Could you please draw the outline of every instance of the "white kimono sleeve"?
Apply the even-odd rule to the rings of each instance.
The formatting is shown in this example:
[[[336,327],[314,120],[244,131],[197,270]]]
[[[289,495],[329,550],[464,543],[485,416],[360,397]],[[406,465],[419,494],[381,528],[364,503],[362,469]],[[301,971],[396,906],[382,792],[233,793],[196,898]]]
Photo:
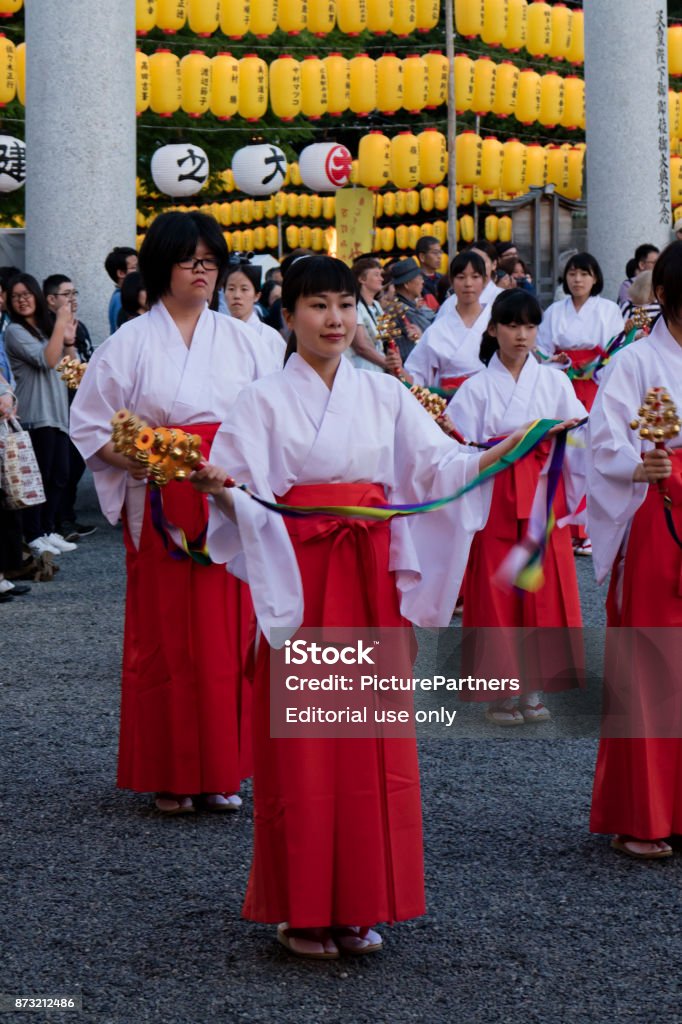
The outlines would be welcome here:
[[[413,379],[413,383],[422,386],[431,386],[435,384],[438,376],[439,360],[436,354],[429,344],[429,327],[415,346],[405,363],[405,370]]]

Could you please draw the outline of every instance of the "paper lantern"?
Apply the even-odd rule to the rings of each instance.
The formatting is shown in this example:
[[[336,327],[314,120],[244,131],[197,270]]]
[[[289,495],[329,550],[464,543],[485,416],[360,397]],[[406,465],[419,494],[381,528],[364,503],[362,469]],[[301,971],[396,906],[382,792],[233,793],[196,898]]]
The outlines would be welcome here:
[[[367,9],[367,29],[374,34],[383,35],[391,31],[393,22],[394,10],[394,0],[365,0]]]
[[[285,154],[279,147],[269,144],[261,144],[242,148],[235,153],[232,159],[232,170],[236,188],[250,196],[263,196],[277,192],[282,186],[286,177],[287,162]]]
[[[211,81],[210,110],[219,120],[228,120],[238,112],[239,92],[239,62],[230,52],[220,52],[213,57],[211,63]]]
[[[289,183],[295,186],[300,186],[303,184],[300,172],[299,162],[295,161],[289,165]]]
[[[668,55],[669,75],[676,76],[682,75],[682,25],[676,24],[668,27]]]
[[[266,38],[272,34],[277,28],[277,13],[278,5],[277,0],[251,0],[250,31],[259,38]],[[236,0],[238,4],[242,0]]]
[[[267,248],[274,249],[278,247],[279,241],[279,233],[276,225],[268,225],[265,229],[265,240]]]
[[[495,76],[496,66],[490,58],[482,57],[474,61],[474,86],[472,100],[472,110],[480,116],[487,114],[492,109],[495,87]]]
[[[399,192],[395,194],[395,215],[399,217],[405,216],[407,209],[407,192]]]
[[[584,63],[584,12],[580,9],[574,9],[572,13],[571,26],[571,39],[567,54],[567,60],[572,64],[578,65]]]
[[[404,37],[410,35],[416,30],[417,24],[417,13],[415,0],[393,0],[393,15],[391,29],[392,33],[399,37]]]
[[[419,212],[420,206],[420,196],[418,191],[414,190],[405,192],[405,210],[408,215],[412,217],[416,216]]]
[[[509,194],[518,194],[526,191],[526,147],[517,139],[510,139],[503,144],[501,187],[503,191]]]
[[[285,232],[285,238],[287,247],[293,250],[299,247],[299,228],[294,225],[287,225]]]
[[[156,26],[156,0],[136,0],[136,34],[139,36],[144,36]],[[2,7],[2,3],[0,3],[0,8]]]
[[[187,0],[157,0],[156,24],[165,34],[175,34],[185,26],[187,14]]]
[[[311,247],[314,252],[321,252],[325,247],[325,237],[323,229],[319,227],[314,227],[311,232]]]
[[[532,56],[539,57],[547,55],[551,47],[552,31],[552,14],[550,5],[543,0],[533,0],[528,9],[526,48]]]
[[[299,247],[306,248],[312,248],[312,231],[310,227],[306,225],[304,225],[299,228]]]
[[[311,120],[316,120],[326,113],[328,108],[327,73],[324,61],[313,55],[304,58],[301,64],[301,109],[303,114]]]
[[[381,243],[380,248],[385,252],[390,252],[394,249],[395,243],[395,230],[391,227],[385,227],[381,229]]]
[[[430,51],[422,57],[427,70],[427,100],[425,110],[435,109],[447,103],[449,67],[447,57],[440,51]]]
[[[249,121],[258,121],[266,114],[268,103],[268,68],[266,62],[255,54],[251,53],[246,55],[239,61],[239,93],[238,108],[240,116]]]
[[[490,215],[485,218],[484,225],[484,234],[487,241],[493,243],[498,242],[499,232],[499,218],[495,215]]]
[[[568,152],[557,145],[550,145],[546,147],[547,155],[547,182],[553,184],[558,192],[565,195],[568,188]]]
[[[169,49],[159,48],[149,58],[150,84],[150,107],[152,111],[162,117],[169,117],[179,109],[181,102],[181,85],[179,60]]]
[[[669,127],[671,140],[677,140],[680,136],[680,94],[669,88],[668,95]]]
[[[561,121],[562,126],[570,129],[583,128],[585,124],[585,96],[584,81],[576,76],[565,76],[564,81],[564,109]]]
[[[210,169],[207,155],[201,148],[191,143],[165,145],[155,151],[151,161],[151,174],[155,185],[159,191],[174,198],[193,195],[200,191],[207,181]]]
[[[26,78],[26,44],[23,42],[17,45],[15,51],[15,64],[16,90],[17,98],[21,104],[25,106]]]
[[[332,52],[324,60],[327,73],[328,105],[328,113],[332,116],[339,116],[347,110],[350,102],[350,70],[349,61],[338,52]]]
[[[516,118],[524,124],[531,124],[538,119],[540,109],[541,83],[539,74],[531,69],[525,68],[519,72],[516,111]]]
[[[367,28],[367,8],[365,3],[358,3],[358,0],[337,0],[337,21],[339,30],[343,33],[350,36],[357,36]]]
[[[501,180],[503,147],[499,140],[493,136],[483,138],[481,149],[481,166],[480,187],[485,192],[492,192],[500,188]]]
[[[447,223],[441,220],[433,221],[432,230],[432,234],[442,246],[447,243]],[[441,261],[440,270],[441,273],[447,273],[448,265],[448,260],[445,253]]]
[[[350,76],[349,107],[351,111],[361,117],[368,116],[370,112],[376,108],[376,74],[374,61],[365,53],[359,53],[349,61]]]
[[[434,188],[434,205],[437,210],[441,211],[445,211],[448,209],[449,199],[448,187],[441,185]]]
[[[425,107],[428,97],[428,81],[426,64],[419,54],[412,54],[406,56],[403,61],[403,108],[413,114],[419,113]]]
[[[301,110],[301,67],[298,61],[288,54],[283,54],[271,63],[269,67],[269,87],[270,103],[273,113],[284,121],[291,121]]]
[[[516,52],[525,46],[527,33],[527,20],[528,6],[526,0],[507,0],[507,29],[503,44],[505,49]]]
[[[501,242],[511,242],[512,238],[513,224],[511,216],[503,216],[499,218],[498,225],[498,240]]]
[[[13,101],[16,95],[16,48],[14,44],[4,33],[0,33],[0,108]]]
[[[571,147],[567,155],[567,188],[565,194],[567,198],[577,200],[581,199],[583,187],[584,161],[584,151],[578,147]]]
[[[506,39],[508,14],[507,9],[507,0],[484,0],[484,11],[481,37],[486,44],[495,47],[501,45]]]
[[[401,108],[403,100],[403,66],[402,62],[395,53],[384,53],[376,62],[376,79],[377,109],[386,115],[392,115]]]
[[[372,189],[384,187],[390,181],[391,161],[391,144],[389,139],[380,132],[374,131],[363,136],[360,140],[358,151],[359,175],[359,182],[362,186]]]
[[[464,185],[473,185],[479,182],[481,173],[482,139],[472,131],[466,131],[459,134],[456,139],[456,156],[457,178],[458,183]]]
[[[296,35],[305,30],[307,21],[308,5],[308,0],[279,0],[278,17],[279,28],[283,31],[291,35]],[[316,6],[314,2],[310,6]]]
[[[434,190],[430,187],[426,187],[420,190],[420,207],[422,211],[429,213],[433,211],[434,207]]]
[[[334,29],[336,21],[336,0],[326,0],[322,3],[313,1],[308,3],[307,20],[307,30],[316,37],[323,37],[329,34]]]
[[[233,200],[230,205],[232,225],[237,225],[241,224],[242,218],[241,201],[237,200]]]
[[[383,196],[381,193],[374,193],[373,197],[374,201],[374,214],[375,220],[383,216],[384,209]]]
[[[8,18],[19,12],[21,9],[23,4],[23,0],[0,0],[0,18]]]
[[[331,220],[335,218],[335,198],[332,196],[327,196],[323,198],[323,211],[322,211],[324,219]]]
[[[395,216],[396,210],[396,193],[388,192],[383,194],[383,215],[387,217],[391,217]]]
[[[24,184],[26,176],[26,147],[24,142],[17,138],[5,135],[0,135],[0,193],[8,193],[17,190]]]
[[[236,3],[232,0],[222,0],[220,10],[220,31],[227,37],[235,40],[240,39],[249,32],[250,24],[251,0],[240,0]]]
[[[529,143],[526,147],[526,186],[529,190],[531,187],[542,188],[545,184],[547,179],[546,174],[547,154],[543,146],[538,143]]]
[[[305,186],[315,192],[323,192],[334,191],[345,186],[349,182],[352,159],[351,154],[345,146],[333,143],[316,143],[305,148],[301,153],[299,159],[299,167],[302,181]]]
[[[413,224],[408,226],[408,249],[414,250],[416,247],[420,237],[420,229],[418,225]]]
[[[150,92],[150,73],[149,60],[146,54],[136,49],[136,113],[139,116],[149,108]]]
[[[314,194],[309,197],[309,214],[312,219],[319,219],[322,215],[322,197],[318,195]]]
[[[539,122],[543,125],[552,128],[560,124],[563,117],[564,107],[564,83],[562,78],[553,71],[541,76],[540,89],[540,107],[538,117]]]
[[[287,211],[287,197],[286,193],[278,191],[274,196],[275,208],[275,215],[279,217],[285,215]]]
[[[307,194],[303,194],[297,197],[297,216],[305,220],[309,215],[309,198]]]
[[[474,85],[474,61],[465,54],[456,54],[454,61],[455,96],[456,111],[459,115],[472,109],[472,104]]]
[[[211,88],[211,59],[202,51],[193,50],[180,60],[181,92],[181,107],[191,117],[196,118],[202,116],[209,108],[209,104]]]
[[[572,28],[572,13],[564,3],[555,3],[551,9],[551,38],[548,52],[549,56],[556,60],[562,60],[566,59],[571,40]]]
[[[492,106],[492,112],[500,117],[505,118],[514,113],[516,108],[519,73],[519,69],[510,61],[503,61],[497,65],[495,76],[495,82]]]
[[[460,233],[462,240],[468,244],[474,241],[475,233],[475,225],[473,216],[466,214],[459,219]]]
[[[455,25],[457,33],[467,38],[473,38],[480,35],[483,28],[485,0],[455,0]]]
[[[447,162],[446,137],[435,129],[426,129],[418,135],[419,155],[419,177],[421,182],[426,185],[435,186],[444,180],[447,173]]]
[[[192,32],[201,37],[208,37],[218,30],[220,19],[220,0],[188,0],[187,14],[189,27]]]
[[[407,248],[409,243],[408,240],[408,229],[406,225],[401,224],[396,228],[395,235],[395,244],[398,249],[403,250]]]
[[[418,32],[422,33],[429,32],[438,25],[440,14],[440,0],[416,0],[416,27]]]
[[[417,138],[410,132],[404,131],[397,134],[391,141],[391,166],[390,177],[396,187],[403,190],[414,189],[419,183],[419,148]]]

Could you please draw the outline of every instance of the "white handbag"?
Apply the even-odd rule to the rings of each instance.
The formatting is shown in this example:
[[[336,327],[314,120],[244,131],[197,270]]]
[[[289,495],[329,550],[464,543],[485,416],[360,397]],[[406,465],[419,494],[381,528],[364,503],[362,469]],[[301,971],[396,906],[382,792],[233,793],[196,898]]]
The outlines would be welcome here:
[[[43,503],[45,498],[42,478],[29,433],[22,428],[18,420],[11,418],[0,422],[0,487],[2,503],[6,508],[19,509]]]

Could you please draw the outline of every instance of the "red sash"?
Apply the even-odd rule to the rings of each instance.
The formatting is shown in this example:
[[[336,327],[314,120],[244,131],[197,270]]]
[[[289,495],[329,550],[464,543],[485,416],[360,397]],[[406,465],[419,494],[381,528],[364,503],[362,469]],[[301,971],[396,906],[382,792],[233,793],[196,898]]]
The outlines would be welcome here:
[[[455,390],[460,387],[463,382],[469,378],[473,374],[466,374],[461,376],[449,377],[442,377],[439,386],[445,390]]]
[[[594,346],[589,348],[579,349],[559,349],[558,351],[569,356],[573,368],[578,370],[603,354],[604,349],[600,346]],[[598,384],[594,380],[577,378],[572,381],[577,398],[581,401],[588,411],[591,409],[598,389]]]

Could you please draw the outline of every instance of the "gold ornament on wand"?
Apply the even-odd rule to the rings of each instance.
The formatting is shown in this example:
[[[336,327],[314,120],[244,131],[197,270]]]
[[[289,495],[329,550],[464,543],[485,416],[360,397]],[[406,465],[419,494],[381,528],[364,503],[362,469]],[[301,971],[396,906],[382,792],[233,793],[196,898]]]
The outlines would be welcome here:
[[[200,450],[201,438],[197,435],[189,434],[178,428],[159,427],[154,428],[128,410],[122,409],[117,412],[111,421],[114,450],[148,467],[150,477],[155,484],[162,486],[173,480],[185,480],[193,470],[198,468],[203,458]]]
[[[66,356],[57,364],[56,368],[69,389],[77,391],[88,364],[77,359]]]
[[[638,411],[638,418],[633,419],[630,424],[632,430],[637,430],[641,439],[653,442],[656,448],[665,450],[666,442],[679,435],[681,427],[680,419],[676,407],[665,387],[653,387],[648,390]],[[658,484],[658,489],[663,496],[666,503],[670,502],[665,483],[661,480]]]

